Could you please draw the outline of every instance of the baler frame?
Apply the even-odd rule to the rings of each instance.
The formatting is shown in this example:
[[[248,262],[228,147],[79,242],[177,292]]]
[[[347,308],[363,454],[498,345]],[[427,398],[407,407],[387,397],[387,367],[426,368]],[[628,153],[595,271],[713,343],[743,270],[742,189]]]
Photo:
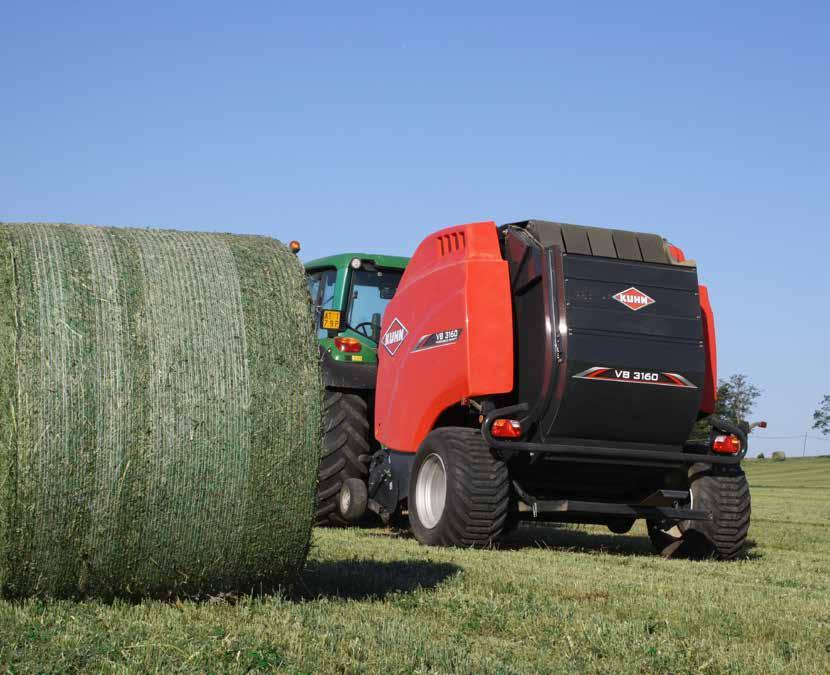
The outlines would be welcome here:
[[[718,455],[707,452],[709,446],[704,444],[687,444],[681,453],[667,446],[625,443],[618,442],[611,446],[589,441],[578,442],[575,438],[562,443],[542,443],[496,439],[492,433],[492,425],[498,419],[515,417],[519,413],[529,412],[529,404],[523,403],[490,411],[481,426],[483,436],[493,449],[500,451],[502,455],[519,451],[545,454],[557,460],[609,464],[622,464],[636,466],[649,466],[670,468],[687,464],[705,463],[712,464],[739,464],[745,456],[748,448],[747,435],[742,429],[720,418],[711,419],[712,427],[741,439],[742,452],[731,455]],[[531,412],[518,420],[522,427],[529,426],[539,420]]]
[[[593,522],[598,519],[603,523],[610,517],[626,520],[635,520],[640,519],[670,521],[689,520],[704,521],[711,520],[713,515],[708,511],[685,508],[681,505],[690,502],[690,496],[688,490],[659,490],[638,504],[616,503],[566,499],[539,499],[525,491],[515,479],[511,485],[534,519],[542,515],[563,515],[570,523],[581,516],[584,522]],[[519,512],[523,511],[520,505]]]

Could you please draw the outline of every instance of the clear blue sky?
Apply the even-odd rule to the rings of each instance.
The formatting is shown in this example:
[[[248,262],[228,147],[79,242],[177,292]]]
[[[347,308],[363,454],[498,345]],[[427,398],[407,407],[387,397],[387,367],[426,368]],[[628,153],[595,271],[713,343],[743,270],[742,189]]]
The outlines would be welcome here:
[[[487,219],[505,222],[533,217],[662,233],[699,262],[702,278],[710,286],[717,317],[721,375],[744,372],[765,391],[757,412],[771,422],[767,437],[804,434],[821,395],[830,392],[828,293],[830,289],[830,10],[826,2],[680,3],[398,3],[24,2],[5,0],[0,9],[0,219],[227,230],[302,239],[306,258],[356,248],[406,255],[428,232],[448,224]],[[801,452],[801,440],[755,440],[755,450]],[[809,452],[830,452],[830,442],[809,441]]]

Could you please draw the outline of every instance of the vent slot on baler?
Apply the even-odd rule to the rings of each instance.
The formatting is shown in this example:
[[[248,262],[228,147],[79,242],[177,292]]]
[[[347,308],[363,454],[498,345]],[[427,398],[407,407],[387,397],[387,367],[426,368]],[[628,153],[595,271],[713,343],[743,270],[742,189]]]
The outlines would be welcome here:
[[[466,237],[464,231],[455,231],[444,234],[437,237],[438,250],[440,257],[463,252],[466,247]]]

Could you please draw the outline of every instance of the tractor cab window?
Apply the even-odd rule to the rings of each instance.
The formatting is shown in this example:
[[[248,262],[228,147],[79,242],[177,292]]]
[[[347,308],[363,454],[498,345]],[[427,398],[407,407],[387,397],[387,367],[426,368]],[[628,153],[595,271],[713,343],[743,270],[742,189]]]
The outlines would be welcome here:
[[[348,324],[351,329],[377,342],[379,341],[382,317],[388,303],[394,295],[402,276],[402,271],[375,269],[371,270],[361,269],[353,271],[348,314]]]
[[[315,310],[315,315],[318,319],[323,309],[332,309],[334,305],[334,301],[335,285],[337,277],[337,272],[334,268],[310,274],[307,277],[309,289]],[[326,329],[318,328],[318,338],[324,338],[329,334]]]

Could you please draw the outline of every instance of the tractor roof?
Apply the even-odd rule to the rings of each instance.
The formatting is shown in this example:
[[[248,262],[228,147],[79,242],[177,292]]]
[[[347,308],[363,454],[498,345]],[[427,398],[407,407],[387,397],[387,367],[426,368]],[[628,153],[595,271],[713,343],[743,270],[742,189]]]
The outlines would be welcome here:
[[[347,267],[353,258],[358,258],[363,261],[372,260],[379,267],[391,269],[399,269],[403,270],[411,260],[407,257],[385,255],[381,254],[359,253],[344,253],[315,259],[305,263],[306,270],[313,270],[325,268],[336,268],[338,269]]]

